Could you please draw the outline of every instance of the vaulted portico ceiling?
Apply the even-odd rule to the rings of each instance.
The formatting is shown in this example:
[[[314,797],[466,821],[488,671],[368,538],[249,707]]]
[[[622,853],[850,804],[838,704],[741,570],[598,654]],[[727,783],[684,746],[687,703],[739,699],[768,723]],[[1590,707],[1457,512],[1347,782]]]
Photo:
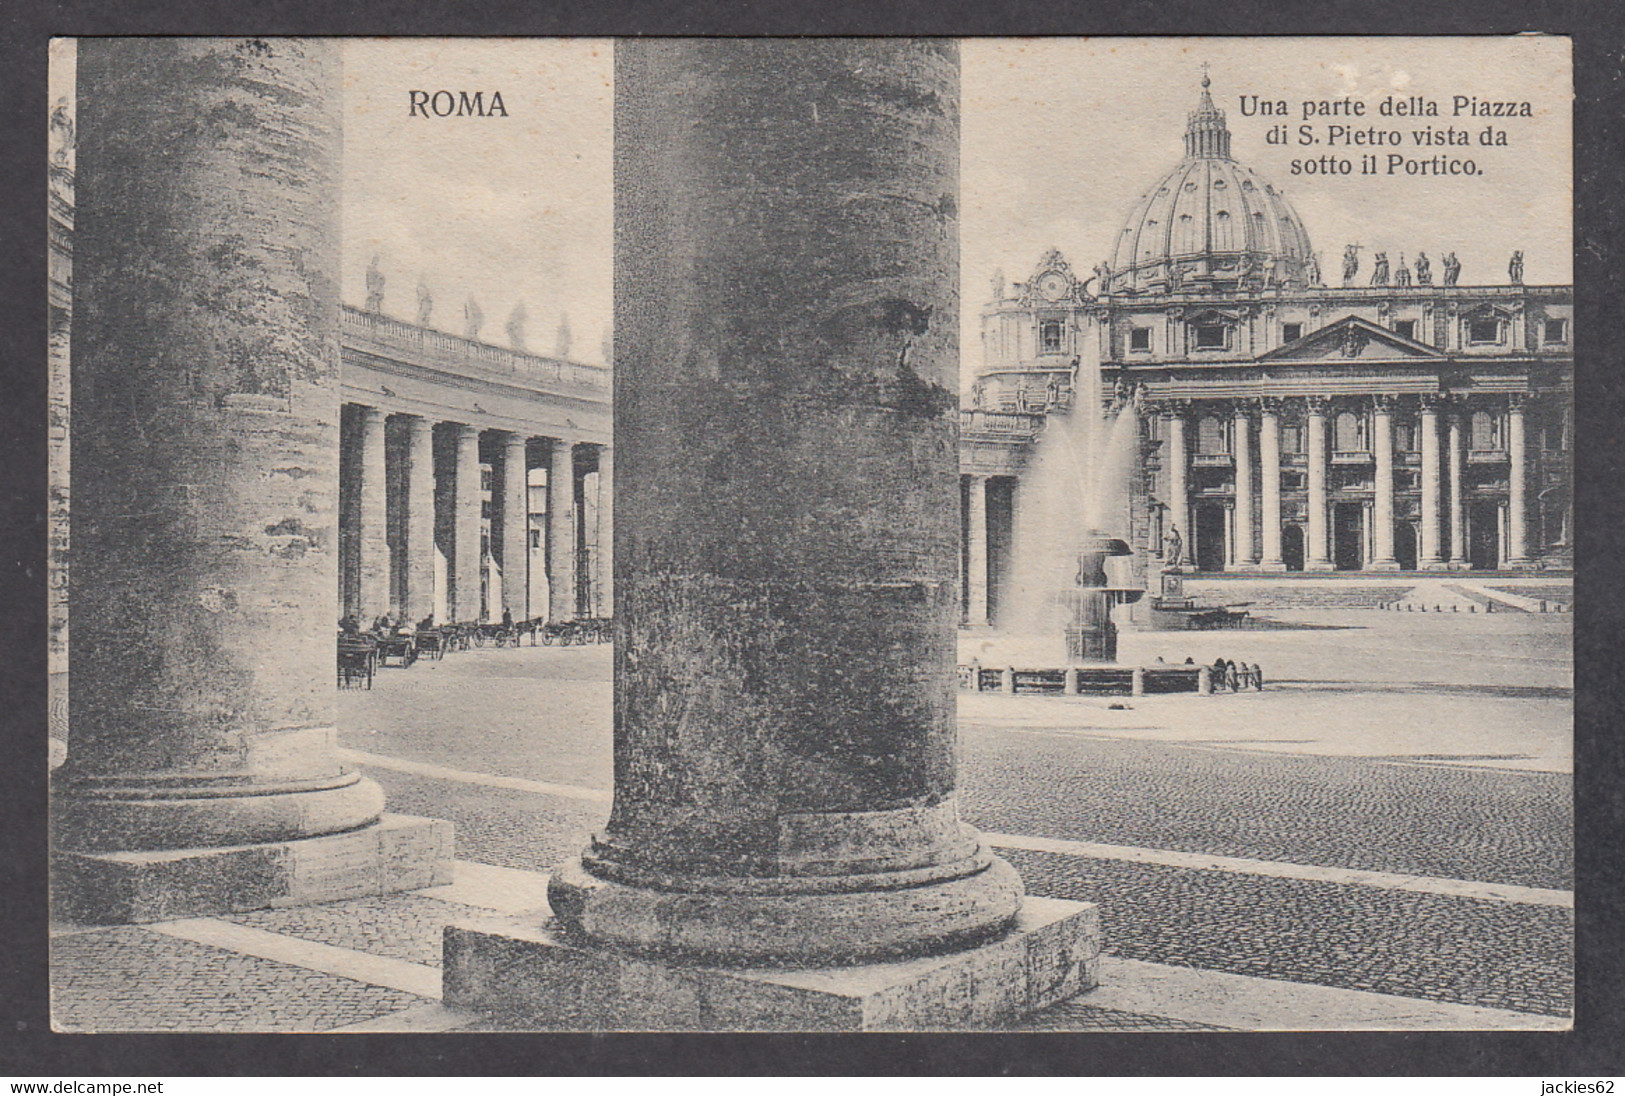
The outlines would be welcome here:
[[[1358,316],[1348,316],[1256,358],[1259,362],[1345,362],[1353,360],[1392,361],[1446,361],[1446,357],[1436,349]]]

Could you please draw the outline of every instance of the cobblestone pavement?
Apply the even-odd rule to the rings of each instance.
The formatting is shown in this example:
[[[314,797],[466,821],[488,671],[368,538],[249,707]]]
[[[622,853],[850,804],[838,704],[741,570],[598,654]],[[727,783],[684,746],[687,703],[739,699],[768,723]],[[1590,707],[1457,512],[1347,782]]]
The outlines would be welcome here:
[[[434,899],[407,894],[282,909],[262,910],[222,918],[234,923],[328,945],[435,967],[442,965],[442,930],[448,914],[448,904]]]

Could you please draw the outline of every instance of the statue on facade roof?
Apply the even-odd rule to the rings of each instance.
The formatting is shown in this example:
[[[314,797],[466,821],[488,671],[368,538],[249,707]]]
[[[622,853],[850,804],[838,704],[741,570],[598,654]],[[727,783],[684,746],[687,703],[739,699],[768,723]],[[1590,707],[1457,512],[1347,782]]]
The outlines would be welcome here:
[[[1304,261],[1303,272],[1304,285],[1312,287],[1322,285],[1322,277],[1317,253],[1310,253]]]
[[[475,299],[471,296],[465,301],[464,312],[464,336],[471,340],[477,340],[483,320],[483,312]]]
[[[523,351],[525,347],[525,338],[524,327],[527,317],[527,313],[523,301],[517,301],[514,306],[505,325],[505,331],[510,347],[515,350]]]
[[[1361,245],[1352,243],[1346,245],[1343,260],[1342,272],[1343,286],[1348,287],[1352,286],[1359,269],[1359,253]]]
[[[1444,286],[1456,286],[1460,273],[1461,265],[1453,250],[1443,258]]]
[[[1373,258],[1373,269],[1369,285],[1376,286],[1385,286],[1389,284],[1390,276],[1389,263],[1385,252],[1375,252]]]
[[[991,300],[995,305],[1003,303],[1005,297],[1005,277],[1002,269],[995,269],[991,279]]]
[[[380,256],[375,253],[371,258],[365,274],[365,282],[367,292],[364,311],[371,313],[381,313],[385,282],[385,278],[380,269]]]
[[[1403,253],[1401,253],[1399,260],[1398,266],[1394,274],[1394,284],[1398,287],[1409,287],[1411,284],[1411,272],[1406,266]]]
[[[1523,282],[1523,254],[1521,250],[1514,250],[1509,265],[1508,271],[1510,284],[1520,286]]]
[[[1431,286],[1433,282],[1430,262],[1427,257],[1425,252],[1419,252],[1414,264],[1416,284],[1420,286]]]
[[[433,298],[426,281],[420,278],[416,291],[418,305],[416,322],[420,326],[429,326],[433,305]]]

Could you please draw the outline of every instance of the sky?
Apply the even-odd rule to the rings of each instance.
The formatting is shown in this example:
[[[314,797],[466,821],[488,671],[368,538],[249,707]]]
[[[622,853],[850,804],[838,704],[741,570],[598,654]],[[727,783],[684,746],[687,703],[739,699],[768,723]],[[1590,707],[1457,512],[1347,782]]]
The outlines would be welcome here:
[[[962,43],[962,344],[966,378],[979,368],[979,313],[995,271],[1023,280],[1048,246],[1059,247],[1082,276],[1104,258],[1136,199],[1180,159],[1186,115],[1197,103],[1202,62],[1208,62],[1215,104],[1227,114],[1234,156],[1286,192],[1332,279],[1345,243],[1364,244],[1364,271],[1373,251],[1459,255],[1463,284],[1503,283],[1511,250],[1524,250],[1526,283],[1571,282],[1572,83],[1568,40],[1521,35],[1507,38],[980,39]],[[505,343],[505,321],[522,302],[525,346],[539,353],[555,353],[560,322],[568,319],[571,358],[599,362],[612,317],[612,42],[600,39],[357,39],[345,41],[344,298],[355,305],[366,300],[366,268],[375,255],[385,279],[384,312],[413,320],[420,279],[434,296],[433,326],[461,333],[464,301],[473,296],[483,313],[482,339]],[[1508,131],[1508,147],[1414,151],[1475,158],[1483,176],[1444,178],[1292,175],[1291,160],[1328,152],[1355,158],[1367,149],[1268,145],[1264,136],[1277,117],[1243,116],[1241,95],[1287,101],[1294,135],[1304,100],[1365,99],[1372,111],[1387,94],[1435,99],[1447,115],[1454,95],[1532,103],[1531,119],[1428,119],[1477,131],[1494,124]],[[410,117],[410,92],[502,91],[507,118]],[[1419,121],[1372,115],[1357,119],[1313,119],[1400,130],[1407,140]]]

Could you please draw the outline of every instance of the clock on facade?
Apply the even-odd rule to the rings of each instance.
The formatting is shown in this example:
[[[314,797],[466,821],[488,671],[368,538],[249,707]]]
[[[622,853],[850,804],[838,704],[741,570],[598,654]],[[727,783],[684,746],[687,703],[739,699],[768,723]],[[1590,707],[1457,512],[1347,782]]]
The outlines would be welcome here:
[[[1038,289],[1041,296],[1050,301],[1058,301],[1067,295],[1070,288],[1068,280],[1061,273],[1054,271],[1050,271],[1042,276],[1038,284]]]

